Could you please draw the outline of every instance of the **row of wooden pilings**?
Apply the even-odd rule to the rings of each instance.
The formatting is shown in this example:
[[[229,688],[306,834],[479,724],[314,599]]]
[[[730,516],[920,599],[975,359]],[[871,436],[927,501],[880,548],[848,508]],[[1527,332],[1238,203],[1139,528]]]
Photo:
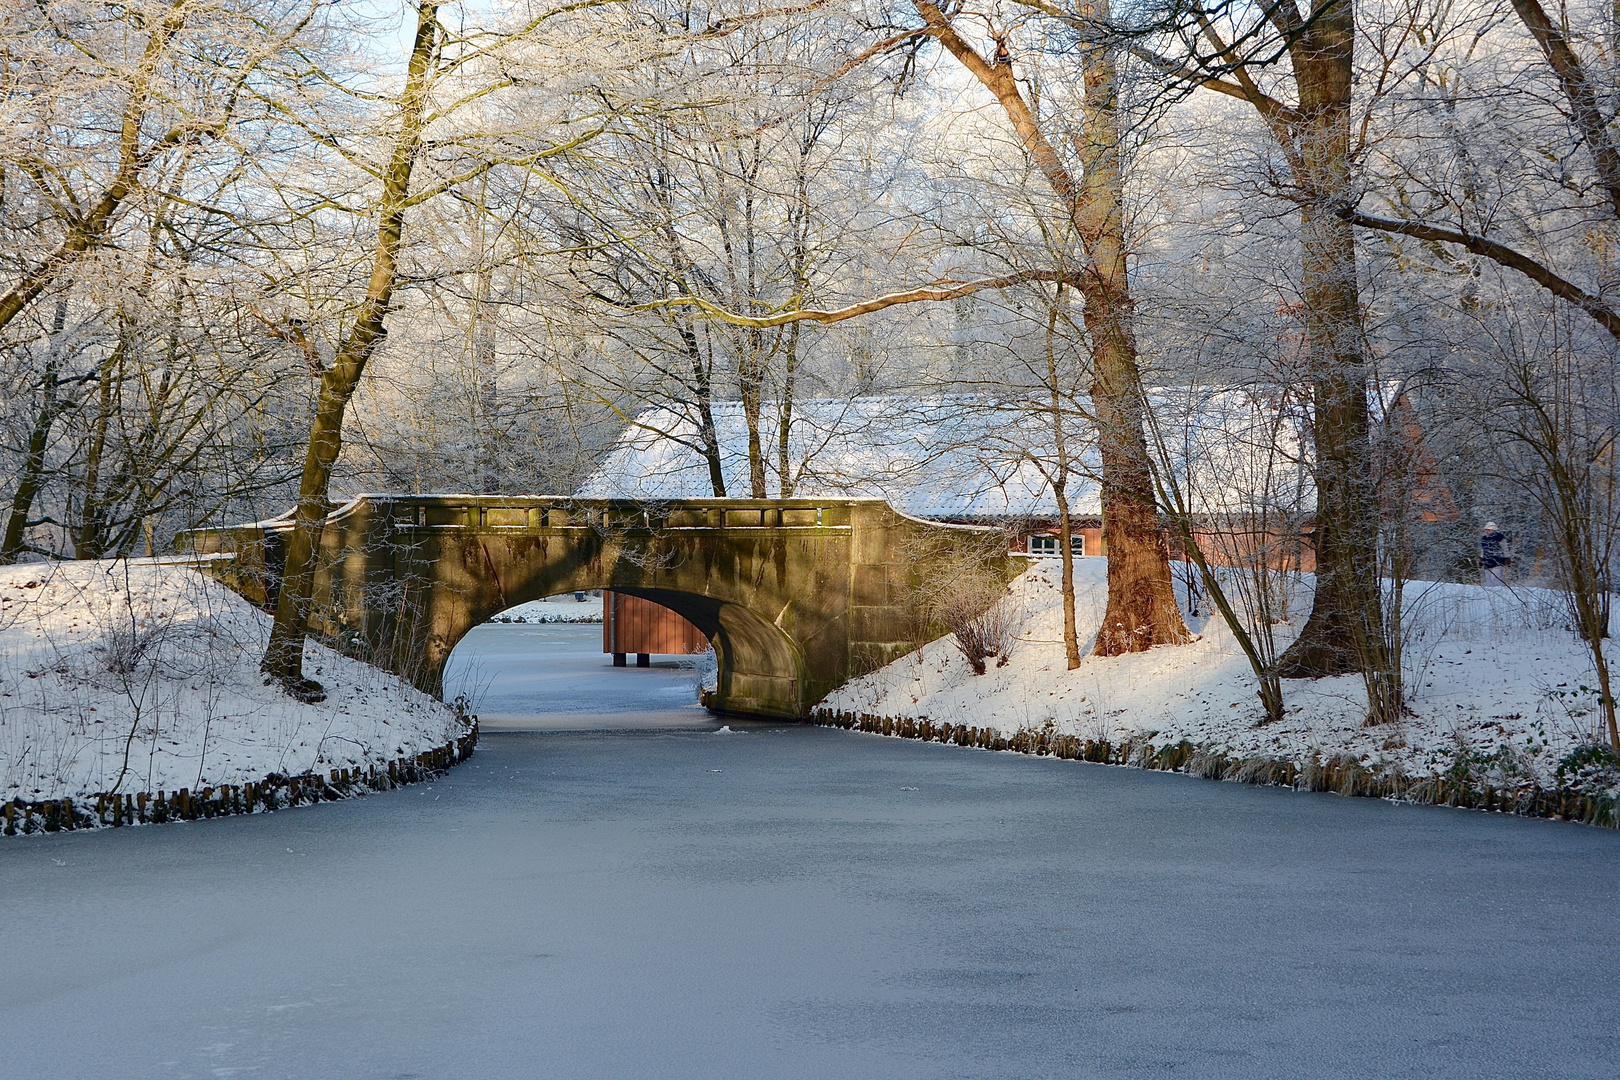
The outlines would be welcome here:
[[[1024,728],[1007,735],[992,727],[935,722],[925,717],[893,717],[834,710],[816,710],[811,720],[825,726],[976,748],[1188,774],[1204,778],[1423,804],[1475,809],[1578,822],[1612,828],[1620,827],[1620,812],[1613,797],[1531,784],[1505,788],[1473,783],[1466,777],[1451,775],[1411,777],[1395,769],[1371,769],[1351,755],[1312,756],[1302,763],[1266,755],[1236,757],[1182,740],[1157,746],[1144,738],[1115,743]]]
[[[1114,764],[1126,763],[1120,756],[1128,750],[1126,744],[1114,745],[1106,741],[1095,742],[1045,731],[1020,730],[1010,735],[1002,735],[996,728],[937,723],[925,717],[891,717],[819,709],[812,718],[821,725],[904,738],[934,741],[997,751],[1006,751]]]
[[[268,811],[344,798],[370,791],[381,791],[435,777],[472,754],[479,736],[475,720],[465,734],[439,747],[364,768],[334,768],[325,775],[314,772],[288,776],[273,772],[256,782],[171,792],[106,793],[78,800],[67,798],[37,801],[12,800],[0,806],[0,824],[4,835],[167,822]]]

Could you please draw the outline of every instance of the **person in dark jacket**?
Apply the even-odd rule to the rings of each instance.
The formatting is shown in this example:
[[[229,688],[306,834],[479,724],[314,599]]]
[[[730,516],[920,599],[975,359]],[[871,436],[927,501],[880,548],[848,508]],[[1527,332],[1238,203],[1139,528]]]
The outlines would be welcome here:
[[[1489,587],[1500,587],[1505,585],[1504,570],[1511,562],[1508,552],[1507,537],[1498,530],[1496,523],[1487,521],[1481,540],[1481,576],[1482,584]]]

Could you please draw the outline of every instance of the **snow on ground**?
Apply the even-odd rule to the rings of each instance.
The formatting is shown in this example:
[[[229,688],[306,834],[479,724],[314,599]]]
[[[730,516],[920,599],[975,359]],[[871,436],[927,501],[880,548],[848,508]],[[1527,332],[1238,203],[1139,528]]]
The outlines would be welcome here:
[[[584,602],[577,600],[573,594],[563,594],[517,605],[501,612],[491,621],[501,623],[530,623],[537,624],[560,623],[602,623],[602,600],[600,595],[593,596],[587,593]]]
[[[1414,776],[1444,771],[1463,755],[1494,755],[1502,747],[1545,783],[1573,747],[1600,739],[1594,672],[1583,643],[1567,629],[1562,597],[1547,590],[1410,582],[1404,607],[1414,627],[1405,667],[1412,716],[1398,724],[1364,729],[1365,695],[1359,676],[1284,681],[1286,716],[1266,725],[1250,667],[1219,615],[1188,619],[1196,642],[1113,659],[1085,654],[1079,669],[1068,671],[1064,662],[1059,564],[1040,562],[1014,582],[1007,601],[1014,615],[1016,635],[1005,665],[976,678],[949,636],[841,688],[821,704],[826,709],[992,727],[1003,733],[1050,728],[1061,734],[1118,744],[1135,736],[1163,746],[1185,740],[1234,756],[1267,755],[1302,762],[1315,751],[1327,758],[1344,752],[1370,766],[1393,765]],[[1094,637],[1106,602],[1105,558],[1076,559],[1077,629],[1084,651]],[[1279,626],[1279,648],[1293,639],[1310,608],[1309,578],[1294,590],[1292,625]]]
[[[378,764],[441,746],[463,732],[451,709],[392,675],[310,642],[304,670],[327,687],[326,702],[303,706],[264,682],[257,666],[269,633],[269,617],[224,586],[175,560],[108,561],[0,566],[0,802],[78,797],[108,792],[171,791],[260,781],[271,772],[286,775]]]

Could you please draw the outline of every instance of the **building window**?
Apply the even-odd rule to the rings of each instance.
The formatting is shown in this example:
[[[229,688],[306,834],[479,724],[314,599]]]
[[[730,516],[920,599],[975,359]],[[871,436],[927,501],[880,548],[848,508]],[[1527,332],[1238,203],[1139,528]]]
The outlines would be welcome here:
[[[1029,536],[1028,549],[1030,554],[1039,557],[1057,558],[1060,552],[1059,537],[1055,535],[1046,534]],[[1071,553],[1075,556],[1085,556],[1085,536],[1078,532],[1071,535]]]

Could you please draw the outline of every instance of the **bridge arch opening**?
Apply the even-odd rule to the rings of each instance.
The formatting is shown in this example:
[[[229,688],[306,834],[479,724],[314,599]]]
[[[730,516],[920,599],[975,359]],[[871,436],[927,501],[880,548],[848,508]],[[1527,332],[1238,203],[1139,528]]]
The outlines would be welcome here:
[[[715,691],[705,696],[704,704],[719,711],[755,715],[797,716],[802,702],[803,657],[788,634],[746,606],[711,596],[671,589],[625,586],[578,576],[566,581],[536,582],[483,605],[459,605],[464,616],[435,636],[432,649],[436,670],[432,676],[438,692],[444,694],[444,670],[454,649],[475,627],[522,603],[554,595],[603,589],[645,599],[669,609],[697,627],[714,649],[717,670]]]
[[[571,595],[545,603],[508,609],[495,619],[472,627],[451,650],[443,671],[443,695],[448,701],[464,696],[469,709],[478,715],[485,731],[584,731],[678,729],[702,730],[714,726],[714,717],[701,706],[701,691],[712,682],[716,667],[713,651],[683,656],[661,655],[646,669],[616,667],[603,648],[603,623],[594,620],[602,608],[600,596],[577,604]]]

